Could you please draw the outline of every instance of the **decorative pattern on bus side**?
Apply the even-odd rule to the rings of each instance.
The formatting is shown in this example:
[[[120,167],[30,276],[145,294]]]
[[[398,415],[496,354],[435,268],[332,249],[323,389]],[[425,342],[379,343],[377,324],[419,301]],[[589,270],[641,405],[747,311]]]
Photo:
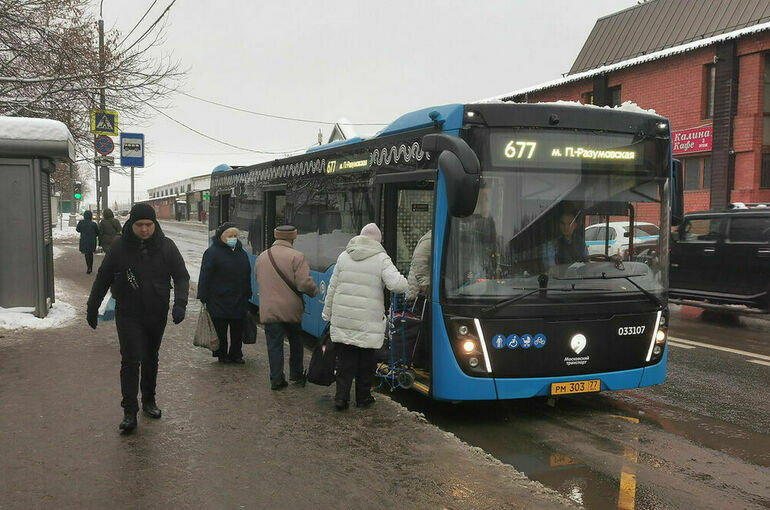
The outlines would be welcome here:
[[[212,189],[232,187],[238,184],[247,184],[279,178],[306,175],[326,172],[328,161],[324,158],[317,158],[312,160],[302,161],[246,171],[240,171],[223,175],[216,174],[212,176]],[[423,151],[418,141],[414,141],[410,144],[406,143],[396,144],[369,150],[369,167],[387,165],[403,162],[408,163],[414,161],[430,160],[430,154]]]
[[[389,165],[392,163],[399,163],[399,159],[403,159],[406,164],[413,159],[420,161],[424,158],[430,160],[430,154],[423,151],[419,142],[415,141],[409,146],[405,144],[401,144],[398,146],[394,145],[389,148],[383,147],[380,149],[375,149],[371,152],[370,161],[371,166],[376,166]]]

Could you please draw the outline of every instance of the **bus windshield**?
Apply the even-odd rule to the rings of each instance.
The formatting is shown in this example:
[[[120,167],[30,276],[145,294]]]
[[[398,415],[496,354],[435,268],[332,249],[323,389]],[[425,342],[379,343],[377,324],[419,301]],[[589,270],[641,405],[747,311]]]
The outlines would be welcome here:
[[[663,301],[667,277],[668,238],[658,232],[669,232],[668,154],[659,140],[620,134],[566,133],[544,130],[494,130],[477,145],[482,163],[482,183],[476,210],[468,218],[450,218],[444,276],[444,295],[449,298],[469,299],[553,296],[562,301],[588,293],[611,299],[623,294],[652,294]]]

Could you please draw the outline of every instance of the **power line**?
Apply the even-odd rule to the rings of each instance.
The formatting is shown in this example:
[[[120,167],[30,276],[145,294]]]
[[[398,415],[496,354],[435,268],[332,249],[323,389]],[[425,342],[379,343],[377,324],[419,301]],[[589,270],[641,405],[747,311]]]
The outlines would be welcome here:
[[[149,7],[144,14],[134,26],[128,34],[122,39],[118,45],[118,47],[122,45],[138,27],[148,14],[157,2],[159,0],[153,0],[152,4]]]
[[[161,14],[140,37],[125,50],[124,49],[124,54],[131,50],[134,46],[144,39],[154,28],[162,19],[168,12],[177,0],[172,0],[171,2]]]
[[[355,126],[385,126],[388,124],[380,123],[361,123],[339,122],[333,122],[298,118],[262,113],[244,109],[206,99],[190,94],[183,92],[178,92],[181,94],[200,101],[232,110],[270,118],[316,124],[335,125],[337,124]]]
[[[276,151],[268,151],[253,149],[242,147],[223,141],[201,132],[177,120],[150,104],[146,104],[152,109],[159,113],[170,120],[195,133],[208,139],[233,148],[258,154],[277,155],[287,155],[305,150],[307,146],[291,149]]]

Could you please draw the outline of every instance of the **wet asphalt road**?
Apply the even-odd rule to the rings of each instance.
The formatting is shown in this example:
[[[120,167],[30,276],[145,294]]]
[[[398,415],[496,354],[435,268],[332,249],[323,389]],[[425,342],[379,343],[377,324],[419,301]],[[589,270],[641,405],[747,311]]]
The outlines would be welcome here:
[[[470,444],[478,447],[589,509],[642,509],[770,508],[770,318],[726,316],[689,307],[672,305],[667,382],[655,387],[619,392],[563,397],[556,400],[534,399],[521,401],[454,404],[428,401],[414,392],[398,391],[391,396],[412,411],[422,412],[428,420]],[[192,227],[172,222],[163,226],[172,237]]]

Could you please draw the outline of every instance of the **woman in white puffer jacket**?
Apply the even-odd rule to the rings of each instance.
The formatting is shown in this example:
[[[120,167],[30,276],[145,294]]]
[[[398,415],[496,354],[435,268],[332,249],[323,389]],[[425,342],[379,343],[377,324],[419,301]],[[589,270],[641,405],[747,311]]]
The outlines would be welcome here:
[[[337,344],[336,348],[339,363],[336,378],[335,407],[339,410],[347,409],[353,378],[356,382],[356,402],[358,407],[365,407],[374,402],[371,390],[376,364],[376,351],[383,345],[386,323],[384,317],[384,286],[394,293],[405,293],[408,287],[407,279],[397,270],[381,244],[381,232],[375,223],[369,223],[361,231],[361,235],[352,238],[337,260],[326,295],[322,318],[331,322],[330,333],[332,341]]]

